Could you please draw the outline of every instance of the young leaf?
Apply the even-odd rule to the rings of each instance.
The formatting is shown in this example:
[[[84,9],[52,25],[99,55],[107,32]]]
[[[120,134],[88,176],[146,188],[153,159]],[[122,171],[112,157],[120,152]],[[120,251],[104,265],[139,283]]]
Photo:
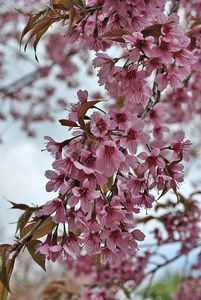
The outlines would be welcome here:
[[[62,119],[58,121],[61,123],[62,126],[78,127],[79,127],[79,125],[73,121],[64,119]]]
[[[33,222],[28,225],[21,230],[20,235],[20,239],[21,239],[33,229],[35,225],[36,226],[39,222],[38,220],[37,222]]]
[[[15,259],[17,257],[13,256],[9,261],[8,259],[7,268],[7,273],[8,279],[9,281],[13,270]],[[7,300],[8,292],[8,291],[2,282],[0,282],[0,300]]]
[[[7,265],[9,258],[9,251],[7,249],[12,245],[8,244],[4,244],[0,245],[0,280],[6,289],[10,292],[9,281],[9,275],[7,271]]]
[[[85,132],[85,133],[87,137],[98,145],[100,145],[100,144],[93,135],[92,135],[86,131]]]
[[[44,260],[39,256],[35,254],[36,249],[36,245],[40,244],[42,242],[38,240],[33,240],[29,242],[27,246],[27,249],[30,254],[35,262],[45,270],[43,271],[46,271],[45,264],[45,260]]]
[[[66,8],[68,10],[71,8],[72,4],[71,5],[70,0],[60,0],[60,3],[62,3],[65,9]]]
[[[111,40],[122,43],[125,43],[125,40],[121,37],[124,35],[133,35],[130,32],[122,28],[113,28],[102,35],[99,37],[106,39]]]
[[[83,10],[85,10],[86,4],[84,0],[69,0],[69,1],[71,4],[76,6],[82,9]]]
[[[158,38],[161,34],[161,29],[163,25],[164,24],[156,24],[152,25],[148,27],[147,27],[140,32],[142,33],[144,37],[151,36]]]
[[[24,14],[28,16],[29,16],[29,20],[26,26],[25,26],[21,35],[20,44],[21,44],[23,37],[29,32],[31,33],[30,34],[24,48],[25,52],[27,47],[27,46],[31,38],[36,37],[34,44],[34,49],[36,53],[36,51],[37,45],[39,41],[44,34],[53,23],[65,18],[65,15],[62,15],[55,11],[53,7],[51,8],[49,7],[44,10],[43,10],[36,14]],[[35,57],[38,62],[38,59],[36,55],[35,53]],[[20,12],[22,11],[16,10]]]
[[[8,292],[8,291],[5,287],[1,281],[0,284],[0,300],[7,300]]]
[[[55,227],[57,225],[52,221],[52,217],[48,217],[41,225],[36,231],[33,235],[32,240],[34,240],[42,237],[49,233],[49,231]]]
[[[20,231],[22,231],[22,230],[29,220],[32,214],[35,210],[35,208],[29,207],[20,217],[17,224],[16,233],[17,233],[20,228]]]
[[[166,186],[166,184],[163,190],[157,200],[158,200],[166,194],[169,190]]]
[[[73,5],[69,10],[69,33],[71,33],[71,30],[74,25],[80,20],[80,15],[79,13]]]
[[[26,210],[30,207],[28,205],[24,204],[18,204],[14,202],[8,200],[8,202],[10,202],[13,206],[12,205],[11,209],[17,209]]]
[[[36,61],[40,62],[39,61],[38,58],[36,54],[37,44],[38,46],[39,41],[41,38],[52,24],[56,21],[54,20],[55,21],[48,22],[48,24],[44,27],[36,34],[36,38],[34,42],[34,46],[35,56]],[[29,38],[28,42],[30,40]]]
[[[57,21],[61,18],[57,13],[53,11],[49,11],[48,15],[46,16],[41,20],[39,18],[39,21],[31,28],[32,30],[26,43],[24,49],[26,51],[27,46],[32,37],[34,37],[36,34],[36,38],[34,44],[34,49],[36,53],[36,51],[37,45],[39,41],[44,34],[53,23]],[[37,57],[36,55],[36,60],[38,60]]]
[[[95,104],[99,103],[102,100],[92,100],[94,101],[85,102],[82,104],[79,110],[79,124],[82,126],[84,126],[84,117],[86,113],[88,110],[88,109],[92,108]]]
[[[20,44],[21,44],[23,38],[33,27],[34,29],[34,27],[41,18],[42,14],[43,16],[47,14],[47,9],[43,9],[45,10],[38,12],[40,13],[34,14],[24,13],[21,11],[15,8],[18,12],[22,13],[25,15],[29,16],[29,20],[27,24],[24,28],[21,35]]]
[[[156,217],[149,215],[151,216],[148,216],[144,218],[139,219],[138,218],[137,223],[143,223],[143,224],[148,222],[149,221],[153,219],[158,219]]]

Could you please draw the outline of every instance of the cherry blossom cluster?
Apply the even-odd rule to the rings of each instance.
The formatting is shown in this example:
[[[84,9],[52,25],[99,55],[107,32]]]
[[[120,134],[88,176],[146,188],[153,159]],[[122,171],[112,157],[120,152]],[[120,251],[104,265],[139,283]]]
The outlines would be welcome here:
[[[197,242],[200,240],[201,234],[200,222],[201,218],[201,214],[198,201],[194,200],[192,196],[186,199],[181,195],[179,195],[180,199],[179,200],[180,204],[179,206],[172,201],[168,200],[163,204],[157,204],[157,210],[160,208],[167,208],[166,211],[157,218],[159,222],[161,222],[163,228],[157,227],[151,232],[154,233],[154,237],[157,241],[158,244],[162,244],[180,242],[180,249],[177,251],[182,254],[187,254],[197,246]],[[164,227],[165,231],[162,231]],[[164,232],[166,233],[164,236]]]
[[[100,86],[104,84],[109,94],[115,98],[124,97],[124,105],[126,105],[134,112],[142,110],[142,107],[145,107],[150,99],[156,101],[156,95],[154,89],[151,90],[148,80],[151,76],[155,76],[155,85],[157,83],[158,93],[163,91],[169,85],[175,90],[183,86],[182,82],[191,72],[194,64],[197,60],[194,54],[195,51],[191,51],[190,44],[191,40],[186,36],[184,30],[178,26],[179,18],[177,14],[171,14],[168,18],[161,12],[157,17],[157,21],[140,32],[135,32],[131,34],[122,36],[122,40],[127,46],[127,50],[124,50],[122,57],[112,59],[108,54],[99,53],[92,63],[101,69],[98,73]],[[148,28],[153,28],[157,33],[157,38],[155,32],[150,33],[151,29]],[[121,59],[124,66],[119,66]]]
[[[13,203],[14,207],[27,210],[18,223],[20,234],[19,242],[8,248],[19,253],[24,242],[42,267],[45,259],[60,262],[74,271],[75,275],[85,274],[91,276],[91,285],[84,288],[77,299],[106,299],[114,300],[119,287],[127,295],[149,274],[154,274],[159,268],[199,247],[200,232],[200,209],[193,196],[183,197],[177,190],[184,181],[184,163],[189,161],[191,152],[191,141],[185,138],[183,130],[174,130],[170,125],[190,121],[200,115],[201,108],[200,69],[201,41],[200,37],[201,27],[199,1],[180,0],[186,10],[184,18],[188,19],[188,25],[185,29],[181,26],[178,14],[178,1],[152,0],[78,0],[53,0],[40,17],[27,29],[35,31],[37,43],[44,32],[36,31],[42,28],[46,22],[62,20],[65,27],[64,32],[65,37],[50,35],[46,44],[47,60],[52,64],[39,68],[37,75],[44,78],[50,74],[50,67],[57,65],[56,80],[66,81],[69,87],[77,87],[77,81],[70,79],[80,67],[78,61],[71,60],[71,56],[78,52],[80,47],[85,50],[80,58],[87,64],[89,58],[87,50],[97,51],[91,65],[98,70],[98,82],[105,90],[109,99],[103,107],[100,95],[91,101],[87,90],[78,90],[77,95],[78,101],[70,105],[69,114],[65,120],[60,120],[61,125],[68,127],[72,137],[59,143],[47,135],[47,150],[53,157],[52,169],[45,172],[48,181],[46,185],[47,192],[54,192],[58,195],[40,207],[31,208]],[[154,268],[147,270],[147,265],[151,260],[151,256],[158,253],[149,251],[139,252],[141,242],[145,239],[145,235],[138,227],[138,223],[146,223],[156,219],[165,230],[165,236],[159,227],[151,230],[158,247],[165,244],[180,242],[181,246],[176,256],[169,260],[163,254],[164,264],[156,263]],[[45,86],[44,97],[40,95],[31,107],[34,111],[36,104],[45,103],[46,111],[51,111],[46,101],[50,101],[55,91],[53,87]],[[190,282],[183,284],[179,295],[174,295],[175,299],[188,298],[194,285]],[[152,207],[156,211],[160,208],[165,210],[164,214],[155,216],[149,215],[141,219],[139,213],[144,210],[147,214]],[[176,200],[161,203],[161,198],[169,191],[173,191]],[[32,116],[32,121],[51,117],[48,112],[44,115]],[[22,96],[21,90],[10,94],[16,100],[20,100]],[[193,296],[198,300],[200,290],[196,289]],[[62,98],[56,103],[66,105],[66,100]],[[21,114],[13,112],[13,116],[23,119]],[[28,117],[24,119],[27,127],[30,121]],[[27,225],[33,213],[34,217],[31,224]],[[24,94],[27,101],[33,96]],[[45,238],[42,242],[37,240],[38,236]],[[195,282],[199,283],[201,277],[196,277]],[[198,263],[201,259],[201,254],[198,254]],[[4,14],[4,20],[10,17]],[[33,84],[35,78],[28,83]]]
[[[189,278],[189,280],[179,285],[179,289],[178,293],[173,294],[172,297],[173,300],[180,300],[184,299],[188,300],[193,299],[199,299],[201,291],[201,276],[197,276],[199,277],[193,277]]]
[[[55,160],[52,165],[54,170],[48,170],[45,175],[50,180],[46,186],[48,192],[52,191],[59,192],[59,196],[45,204],[36,214],[38,218],[51,215],[56,224],[64,224],[65,229],[61,242],[58,243],[58,225],[54,232],[49,233],[45,242],[39,245],[36,253],[54,261],[62,255],[66,256],[70,259],[75,258],[82,250],[91,255],[99,254],[101,263],[121,261],[134,253],[137,247],[137,241],[144,241],[144,235],[140,230],[135,228],[135,214],[139,213],[141,207],[148,209],[152,207],[153,203],[156,199],[151,190],[155,189],[163,193],[170,189],[176,191],[178,183],[183,181],[183,169],[182,160],[188,160],[188,153],[190,146],[190,142],[184,140],[184,132],[178,133],[172,141],[163,148],[156,147],[152,148],[149,144],[150,136],[145,130],[145,122],[132,114],[124,107],[119,112],[114,108],[105,113],[97,108],[90,116],[85,115],[80,121],[80,113],[86,105],[90,105],[88,98],[88,92],[79,90],[77,94],[79,102],[71,105],[68,122],[75,127],[80,127],[72,132],[72,138],[61,143],[56,142],[48,136],[47,150],[54,154]],[[140,150],[145,144],[145,151]]]
[[[98,291],[105,292],[107,296],[106,299],[119,299],[116,295],[118,291],[125,283],[128,291],[133,289],[146,277],[145,272],[146,264],[150,256],[149,251],[145,251],[143,254],[139,255],[133,254],[131,261],[125,260],[118,264],[111,263],[104,265],[100,265],[100,263],[96,263],[92,260],[90,255],[80,255],[77,260],[65,260],[66,267],[68,270],[72,270],[74,275],[78,277],[84,275],[85,277],[90,279],[89,283],[88,288],[85,287],[82,289],[78,299],[92,299],[96,297]],[[104,286],[104,288],[100,287]]]

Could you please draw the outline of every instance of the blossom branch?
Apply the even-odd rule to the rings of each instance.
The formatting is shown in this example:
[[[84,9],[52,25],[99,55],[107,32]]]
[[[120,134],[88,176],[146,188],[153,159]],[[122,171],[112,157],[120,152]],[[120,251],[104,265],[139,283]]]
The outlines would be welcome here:
[[[18,248],[20,248],[30,240],[34,234],[43,223],[48,217],[49,216],[43,216],[39,222],[23,237],[20,239],[18,241],[8,248],[8,251],[11,253],[18,250]]]

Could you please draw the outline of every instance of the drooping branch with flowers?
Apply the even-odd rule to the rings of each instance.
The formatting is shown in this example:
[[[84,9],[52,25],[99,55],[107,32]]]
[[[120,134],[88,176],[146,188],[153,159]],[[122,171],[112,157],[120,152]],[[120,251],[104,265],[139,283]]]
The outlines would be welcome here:
[[[91,64],[98,69],[98,83],[105,88],[107,101],[90,98],[90,91],[80,89],[77,93],[78,102],[71,104],[67,118],[60,120],[60,124],[67,127],[71,133],[71,137],[59,143],[46,135],[47,149],[53,156],[52,170],[47,170],[45,174],[48,179],[46,187],[47,192],[55,192],[58,196],[41,206],[32,207],[11,202],[14,208],[25,210],[17,225],[19,237],[14,245],[1,245],[1,289],[4,300],[9,290],[9,280],[16,257],[23,248],[27,248],[35,261],[45,269],[45,260],[59,261],[77,274],[84,273],[92,276],[92,283],[84,288],[80,295],[72,295],[72,299],[118,299],[118,291],[122,290],[128,299],[132,299],[132,293],[146,277],[172,261],[200,246],[200,212],[199,203],[195,200],[196,192],[186,197],[179,193],[179,187],[184,181],[184,162],[189,162],[192,146],[182,130],[174,130],[172,125],[192,119],[192,114],[199,115],[200,109],[199,93],[200,87],[194,87],[200,76],[200,48],[199,31],[201,22],[199,15],[190,15],[191,10],[199,14],[196,4],[190,4],[185,1],[103,0],[63,0],[53,0],[44,10],[33,14],[27,13],[29,20],[22,33],[21,41],[29,33],[25,49],[33,37],[35,52],[39,41],[53,23],[61,21],[66,31],[64,39],[67,44],[75,44],[78,39],[84,49],[92,50],[96,52]],[[151,268],[147,267],[156,253],[150,250],[142,251],[145,235],[139,227],[139,223],[146,224],[154,220],[164,227],[167,236],[162,235],[159,227],[151,230],[157,246],[180,242],[181,247],[175,257]],[[186,27],[181,26],[178,13],[181,6],[185,11]],[[168,190],[174,192],[174,201],[167,199]],[[156,212],[164,210],[162,215],[153,215],[148,212],[152,208]],[[147,217],[140,217],[140,210],[146,210]],[[178,294],[175,299],[182,299]],[[167,200],[163,201],[164,195]]]

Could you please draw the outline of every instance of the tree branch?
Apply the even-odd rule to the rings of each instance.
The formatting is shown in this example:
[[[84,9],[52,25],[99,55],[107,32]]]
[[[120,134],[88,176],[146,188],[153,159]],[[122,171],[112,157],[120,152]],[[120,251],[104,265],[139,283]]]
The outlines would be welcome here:
[[[20,247],[26,242],[31,239],[31,238],[33,235],[42,224],[48,217],[49,216],[45,216],[29,231],[31,232],[29,232],[23,237],[11,246],[8,249],[8,250],[11,254],[12,252],[18,250],[18,247]]]

